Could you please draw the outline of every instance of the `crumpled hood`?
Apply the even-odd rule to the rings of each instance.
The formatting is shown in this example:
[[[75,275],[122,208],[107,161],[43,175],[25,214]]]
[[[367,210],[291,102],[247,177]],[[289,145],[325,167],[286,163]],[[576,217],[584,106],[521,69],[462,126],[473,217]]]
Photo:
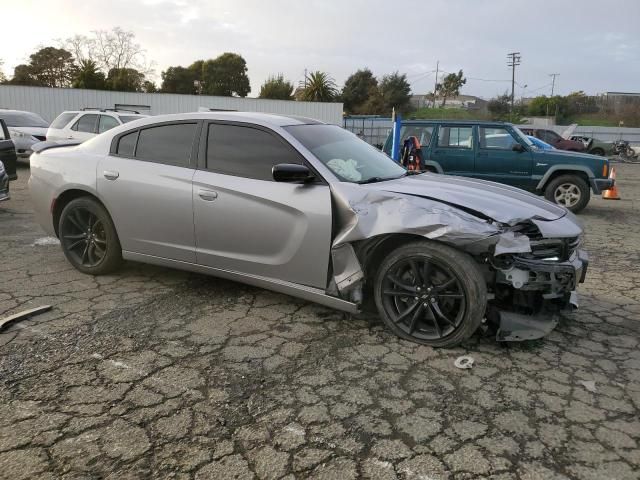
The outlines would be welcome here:
[[[368,189],[418,196],[442,202],[454,206],[458,206],[469,212],[477,212],[484,216],[505,224],[514,225],[524,220],[531,219],[551,221],[561,218],[568,212],[563,208],[518,188],[492,182],[470,178],[424,173],[425,174],[403,177],[396,180],[387,181],[361,186]]]

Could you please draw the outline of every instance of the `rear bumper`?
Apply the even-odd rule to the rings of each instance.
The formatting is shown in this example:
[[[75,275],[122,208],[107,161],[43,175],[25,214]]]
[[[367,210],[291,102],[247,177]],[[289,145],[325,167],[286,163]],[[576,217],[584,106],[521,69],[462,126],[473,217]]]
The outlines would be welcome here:
[[[599,194],[603,191],[607,190],[611,188],[615,185],[615,179],[609,178],[604,179],[591,179],[590,181],[592,190],[594,194]]]
[[[578,249],[571,258],[564,262],[551,262],[516,259],[512,268],[507,272],[499,271],[496,280],[501,284],[503,297],[490,302],[487,317],[493,324],[498,326],[496,338],[500,341],[520,341],[540,338],[551,332],[557,324],[558,312],[578,308],[577,286],[585,280],[589,262],[587,252]]]

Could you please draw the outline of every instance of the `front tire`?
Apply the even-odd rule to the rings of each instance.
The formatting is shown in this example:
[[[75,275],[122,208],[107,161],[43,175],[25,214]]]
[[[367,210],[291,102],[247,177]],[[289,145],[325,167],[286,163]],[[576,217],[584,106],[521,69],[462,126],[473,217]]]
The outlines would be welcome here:
[[[397,248],[384,259],[376,275],[374,283],[374,297],[379,314],[386,326],[401,338],[433,347],[452,347],[467,339],[477,330],[485,314],[487,302],[486,283],[474,261],[466,254],[445,245],[426,241],[419,241]]]
[[[586,207],[590,199],[590,189],[586,181],[578,175],[561,175],[550,181],[545,190],[545,198],[550,201],[559,205],[563,206],[574,213],[578,213]]]
[[[122,261],[122,251],[114,225],[106,209],[97,201],[89,197],[82,197],[73,200],[65,206],[60,216],[58,232],[63,251],[67,259],[77,270],[90,275],[101,275],[110,273],[118,268]]]
[[[601,148],[598,147],[593,149],[588,153],[595,155],[600,156],[605,156],[605,151]]]

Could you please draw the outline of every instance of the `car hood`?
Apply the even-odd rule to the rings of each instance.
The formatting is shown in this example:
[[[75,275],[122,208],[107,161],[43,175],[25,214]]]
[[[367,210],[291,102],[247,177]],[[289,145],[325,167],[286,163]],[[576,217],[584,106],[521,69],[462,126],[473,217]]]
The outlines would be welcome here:
[[[520,189],[502,184],[476,179],[428,173],[403,177],[399,179],[363,185],[364,188],[409,195],[435,200],[464,210],[477,216],[489,218],[504,224],[513,225],[528,219],[548,221],[556,220],[566,215],[566,209]]]
[[[549,158],[553,159],[553,161],[561,162],[563,157],[566,158],[570,158],[585,159],[591,161],[595,159],[600,160],[600,161],[605,160],[602,156],[595,155],[584,152],[578,152],[555,149],[551,150],[539,150],[533,153],[537,155],[543,155]]]

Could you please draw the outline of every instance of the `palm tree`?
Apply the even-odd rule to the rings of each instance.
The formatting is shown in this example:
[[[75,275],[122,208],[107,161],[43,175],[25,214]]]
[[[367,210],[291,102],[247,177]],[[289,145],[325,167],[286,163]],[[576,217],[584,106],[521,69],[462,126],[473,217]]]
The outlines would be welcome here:
[[[299,99],[305,101],[326,102],[330,102],[334,100],[339,92],[334,81],[326,72],[316,71],[309,74],[306,79],[306,87],[302,89],[298,92]]]

